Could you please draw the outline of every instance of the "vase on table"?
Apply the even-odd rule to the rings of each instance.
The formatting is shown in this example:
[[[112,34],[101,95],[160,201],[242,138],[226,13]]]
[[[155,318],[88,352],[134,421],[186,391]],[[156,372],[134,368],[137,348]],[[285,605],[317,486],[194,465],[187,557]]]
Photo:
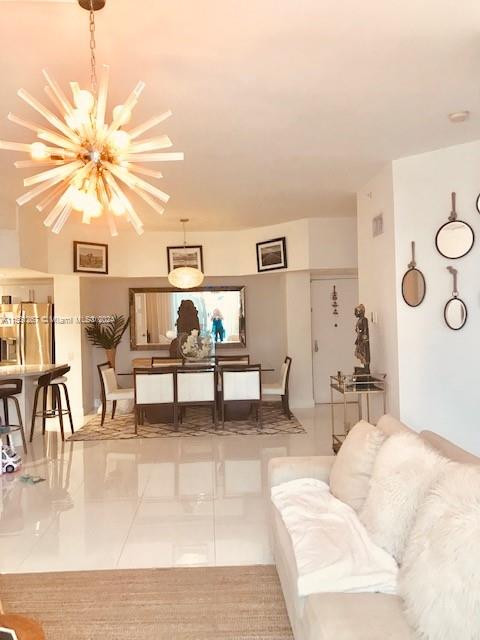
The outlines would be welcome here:
[[[179,353],[182,358],[183,359],[190,362],[204,362],[209,363],[214,355],[215,345],[210,334],[201,335],[199,331],[195,329],[188,334],[182,334],[179,338]]]

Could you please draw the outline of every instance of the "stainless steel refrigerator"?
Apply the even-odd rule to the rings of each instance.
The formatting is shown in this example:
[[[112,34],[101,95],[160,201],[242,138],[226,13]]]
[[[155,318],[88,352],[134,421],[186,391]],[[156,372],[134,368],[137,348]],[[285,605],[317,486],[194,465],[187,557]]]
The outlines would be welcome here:
[[[40,303],[27,302],[15,304],[0,304],[0,364],[50,364],[54,362],[54,338],[53,305],[49,303]]]

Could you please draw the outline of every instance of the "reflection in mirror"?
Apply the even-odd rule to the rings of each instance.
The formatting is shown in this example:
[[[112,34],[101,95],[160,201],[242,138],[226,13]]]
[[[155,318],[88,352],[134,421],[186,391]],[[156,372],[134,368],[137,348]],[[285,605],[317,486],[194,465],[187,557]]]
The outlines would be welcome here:
[[[426,286],[423,274],[420,270],[414,268],[408,270],[404,275],[402,282],[402,294],[405,301],[410,307],[417,307],[423,302],[426,291]]]
[[[241,346],[245,345],[245,287],[212,287],[182,291],[172,288],[130,289],[130,311],[132,320],[130,329],[132,349],[168,349],[171,343],[177,336],[178,311],[181,303],[188,300],[192,302],[196,310],[201,334],[209,333],[217,344],[233,345]]]
[[[454,297],[448,301],[445,307],[444,314],[446,323],[450,329],[457,330],[461,329],[465,325],[467,318],[467,307],[461,299]]]
[[[466,222],[456,220],[447,223],[440,228],[436,237],[436,246],[439,252],[445,257],[451,259],[457,259],[466,255],[472,249],[474,242],[474,233],[472,228]]]

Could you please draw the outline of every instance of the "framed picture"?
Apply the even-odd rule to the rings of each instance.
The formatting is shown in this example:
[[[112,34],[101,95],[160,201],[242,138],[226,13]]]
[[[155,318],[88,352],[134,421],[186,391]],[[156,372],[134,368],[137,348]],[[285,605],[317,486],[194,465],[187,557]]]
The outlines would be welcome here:
[[[191,267],[199,269],[203,272],[203,253],[202,246],[167,246],[168,272],[169,272],[176,268],[183,267]]]
[[[257,266],[258,272],[268,271],[286,268],[287,264],[286,239],[285,237],[257,243]]]
[[[74,241],[74,272],[108,274],[108,245],[96,243],[87,243]]]

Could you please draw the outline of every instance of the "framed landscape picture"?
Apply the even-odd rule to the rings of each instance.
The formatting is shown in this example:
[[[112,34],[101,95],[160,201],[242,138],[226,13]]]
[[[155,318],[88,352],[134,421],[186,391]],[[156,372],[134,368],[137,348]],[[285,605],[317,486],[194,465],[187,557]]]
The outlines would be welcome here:
[[[96,243],[87,243],[74,241],[74,272],[108,274],[108,245]]]
[[[169,272],[176,268],[183,267],[192,267],[201,270],[203,273],[203,255],[202,246],[172,246],[167,247],[168,271]]]
[[[280,269],[287,268],[286,238],[284,237],[257,243],[257,266],[258,272],[270,271]]]

